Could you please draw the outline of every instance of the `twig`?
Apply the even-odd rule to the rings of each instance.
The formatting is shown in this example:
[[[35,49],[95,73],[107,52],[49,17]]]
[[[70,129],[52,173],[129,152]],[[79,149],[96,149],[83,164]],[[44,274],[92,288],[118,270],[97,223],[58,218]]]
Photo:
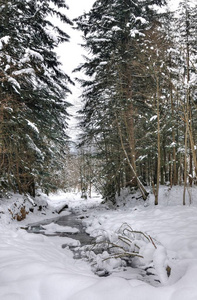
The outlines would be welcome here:
[[[151,236],[149,234],[149,237],[152,243],[155,248],[156,250],[157,248],[157,247],[154,242]]]

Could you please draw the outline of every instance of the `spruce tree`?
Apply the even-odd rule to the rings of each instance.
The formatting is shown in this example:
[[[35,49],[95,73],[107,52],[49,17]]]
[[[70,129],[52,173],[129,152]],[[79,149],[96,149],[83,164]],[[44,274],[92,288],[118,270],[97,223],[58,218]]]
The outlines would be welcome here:
[[[193,181],[197,174],[197,168],[196,147],[195,143],[196,139],[196,116],[195,93],[197,81],[196,80],[196,42],[197,38],[196,31],[196,20],[195,11],[196,5],[191,1],[181,1],[179,5],[177,23],[177,29],[178,35],[176,41],[177,48],[179,52],[179,72],[178,76],[177,85],[178,95],[181,107],[180,112],[183,122],[184,150],[184,185],[183,204],[185,204],[185,198],[186,188],[189,181],[190,187],[193,183]]]
[[[91,53],[91,58],[84,63],[79,69],[83,69],[86,75],[90,76],[90,80],[86,80],[81,83],[84,88],[83,99],[84,99],[83,120],[82,125],[85,131],[84,135],[87,140],[95,142],[99,150],[99,155],[103,156],[104,162],[103,171],[106,181],[104,196],[114,198],[115,193],[120,191],[121,187],[128,185],[138,185],[144,193],[142,198],[146,198],[146,193],[140,183],[136,163],[137,156],[136,149],[136,126],[139,114],[139,110],[145,99],[142,91],[147,83],[148,79],[144,77],[141,70],[143,67],[141,63],[138,51],[143,41],[146,30],[150,28],[156,17],[156,13],[153,9],[153,4],[163,4],[163,1],[117,1],[96,1],[93,6],[90,12],[78,18],[77,22],[78,28],[82,30],[84,34],[85,46]]]
[[[61,65],[58,60],[55,48],[61,43],[69,40],[69,36],[57,26],[52,23],[48,17],[54,16],[58,17],[66,24],[72,24],[61,10],[67,8],[66,4],[62,0],[44,1],[36,1],[28,0],[22,1],[0,0],[0,70],[1,118],[0,122],[1,148],[1,159],[2,165],[1,172],[2,184],[7,188],[11,188],[22,193],[30,192],[31,194],[35,194],[35,185],[42,187],[46,185],[51,176],[48,172],[49,166],[53,165],[55,169],[60,167],[57,166],[58,156],[62,153],[66,138],[65,134],[67,110],[68,104],[65,100],[66,96],[69,91],[67,86],[70,79],[61,69]]]

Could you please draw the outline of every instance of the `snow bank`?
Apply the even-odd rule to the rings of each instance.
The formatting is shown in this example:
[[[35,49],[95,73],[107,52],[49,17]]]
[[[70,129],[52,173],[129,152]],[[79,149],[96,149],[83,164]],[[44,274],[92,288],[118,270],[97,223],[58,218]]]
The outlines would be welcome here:
[[[0,235],[1,239],[0,248],[0,299],[5,300],[94,300],[132,300],[197,300],[197,294],[197,197],[197,193],[192,189],[192,204],[189,206],[189,197],[186,207],[182,206],[182,192],[178,187],[173,190],[166,188],[160,190],[160,202],[158,206],[154,207],[151,197],[147,204],[128,195],[124,197],[124,205],[119,201],[119,208],[110,211],[106,206],[99,205],[102,199],[96,198],[84,200],[75,194],[60,194],[52,195],[48,198],[42,195],[39,197],[48,203],[48,207],[41,211],[36,210],[28,214],[26,219],[20,222],[12,219],[8,209],[12,203],[12,199],[0,199]],[[68,247],[63,249],[62,245],[72,243],[68,238],[31,234],[19,228],[32,222],[57,216],[54,208],[67,203],[69,208],[81,214],[90,234],[94,235],[96,231],[105,231],[108,235],[118,229],[125,221],[135,230],[141,230],[156,240],[157,250],[148,244],[141,248],[141,253],[147,260],[143,262],[148,264],[151,260],[160,282],[154,287],[150,280],[145,280],[144,275],[137,269],[126,267],[120,270],[116,267],[116,260],[111,261],[112,272],[110,276],[103,278],[96,276],[91,270],[90,264],[86,261],[73,259],[73,254]],[[62,228],[52,224],[47,227],[52,231]],[[166,268],[169,264],[171,268],[170,277],[167,276]],[[67,215],[70,212],[62,212]],[[67,228],[72,231],[76,229]]]

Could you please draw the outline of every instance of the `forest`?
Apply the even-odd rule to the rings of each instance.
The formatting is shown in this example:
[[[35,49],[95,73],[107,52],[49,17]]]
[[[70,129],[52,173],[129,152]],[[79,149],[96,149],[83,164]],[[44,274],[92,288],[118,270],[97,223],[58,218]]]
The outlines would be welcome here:
[[[27,0],[23,1],[1,0],[0,5],[0,121],[0,186],[1,194],[11,191],[34,196],[38,188],[47,194],[60,189],[67,191],[80,189],[84,197],[94,188],[102,195],[105,200],[114,202],[115,195],[120,195],[122,189],[140,190],[142,199],[146,200],[150,186],[155,198],[155,206],[159,201],[159,185],[177,186],[184,185],[183,202],[185,205],[185,194],[188,187],[196,184],[197,161],[196,155],[197,129],[196,109],[197,104],[197,4],[189,0],[182,0],[174,13],[169,8],[165,0],[96,0],[90,11],[73,20],[69,20],[69,10],[64,14],[67,6],[63,0],[41,1]],[[88,51],[84,61],[74,71],[73,79],[69,77],[62,68],[56,52],[58,45],[62,43],[68,44],[71,37],[65,32],[70,25],[83,34],[83,47]],[[73,104],[67,101],[72,85],[76,81],[81,84],[82,107],[78,114],[80,135],[73,151],[72,137],[67,136],[68,107]],[[65,31],[51,21],[54,15],[64,23]]]
[[[0,239],[0,300],[186,300],[197,300],[197,104],[197,0],[93,0],[91,8],[79,14],[90,0],[86,0],[0,0]],[[76,33],[82,36],[80,48],[84,54],[78,64],[72,41]],[[71,60],[77,64],[70,75],[69,64]],[[63,58],[58,56],[60,48],[65,50]],[[72,49],[70,56],[65,53],[70,44]],[[81,93],[75,97],[75,88]],[[72,122],[76,124],[75,131],[71,127]],[[72,16],[72,7],[77,14]]]

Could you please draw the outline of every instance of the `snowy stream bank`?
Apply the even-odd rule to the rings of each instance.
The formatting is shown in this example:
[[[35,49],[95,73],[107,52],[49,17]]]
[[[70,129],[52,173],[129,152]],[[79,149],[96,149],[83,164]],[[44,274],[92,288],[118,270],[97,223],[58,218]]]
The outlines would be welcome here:
[[[192,205],[187,204],[184,208],[181,204],[182,191],[178,187],[171,191],[167,188],[161,189],[160,202],[156,208],[151,198],[145,207],[143,202],[131,200],[127,197],[120,199],[124,205],[118,204],[120,208],[111,210],[100,204],[101,200],[96,198],[81,200],[79,195],[67,194],[51,195],[47,200],[49,207],[47,211],[29,214],[26,220],[19,222],[11,221],[7,206],[9,201],[1,201],[0,235],[1,239],[0,248],[0,299],[5,300],[127,300],[197,300],[197,294],[197,190],[192,191]],[[44,219],[55,219],[58,215],[54,213],[55,208],[65,204],[66,202],[71,210],[85,217],[82,221],[86,228],[87,233],[93,236],[97,236],[99,232],[105,232],[107,237],[111,237],[121,225],[125,222],[135,230],[144,231],[156,241],[158,246],[156,251],[150,244],[143,244],[140,254],[144,256],[142,263],[148,265],[152,259],[155,269],[161,283],[155,286],[150,282],[144,280],[143,273],[135,268],[115,268],[115,261],[107,260],[108,266],[112,271],[110,276],[102,278],[94,274],[89,263],[80,259],[73,259],[73,252],[68,248],[73,246],[77,247],[80,243],[73,238],[79,229],[76,225],[66,227],[66,231],[70,231],[67,236],[54,236],[54,231],[65,232],[65,226],[53,223],[44,225],[47,236],[29,233],[19,228],[30,224],[39,222]],[[171,273],[168,278],[164,271],[167,264],[171,266]],[[84,212],[88,210],[88,219]],[[102,260],[98,260],[98,264],[102,264]],[[68,212],[61,213],[68,216]],[[146,277],[151,279],[151,274]],[[63,244],[68,246],[62,248]]]
[[[70,215],[49,219],[44,220],[40,222],[30,224],[26,227],[27,233],[42,234],[46,236],[52,236],[65,237],[69,238],[66,244],[62,244],[62,248],[68,248],[73,251],[74,255],[74,259],[83,259],[85,258],[88,262],[89,251],[85,254],[82,255],[83,250],[87,245],[91,250],[95,256],[104,252],[102,245],[98,248],[94,247],[95,241],[96,239],[87,234],[85,229],[83,220],[88,218],[88,209],[86,214],[79,214],[71,213]],[[117,260],[115,264],[115,269],[111,269],[111,273],[106,270],[104,264],[98,265],[98,270],[94,268],[93,271],[99,276],[110,276],[113,272],[118,273],[118,272],[123,273],[124,277],[132,279],[141,279],[141,280],[149,283],[154,286],[158,286],[160,283],[158,276],[155,273],[155,269],[151,266],[147,267],[136,267],[134,264],[130,266],[130,263],[125,263],[123,268],[121,268],[121,262]],[[75,242],[72,241],[74,238]]]

